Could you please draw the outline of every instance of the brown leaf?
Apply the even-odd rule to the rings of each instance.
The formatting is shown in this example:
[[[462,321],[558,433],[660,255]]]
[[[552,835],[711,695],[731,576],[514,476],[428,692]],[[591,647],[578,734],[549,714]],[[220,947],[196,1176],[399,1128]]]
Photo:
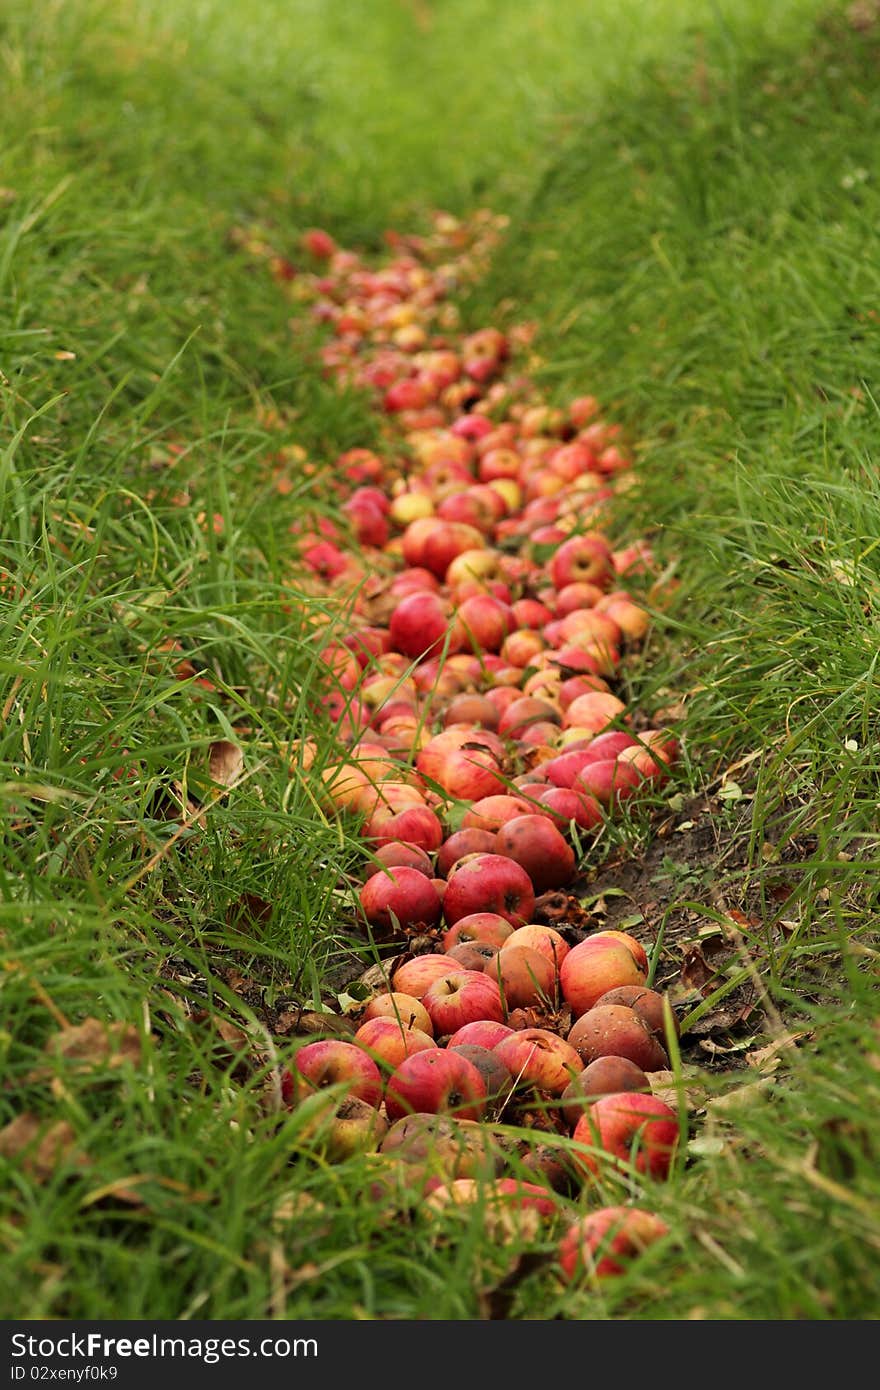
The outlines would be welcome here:
[[[227,788],[234,786],[241,778],[244,766],[244,757],[241,748],[236,744],[226,740],[219,740],[211,744],[209,755],[209,770],[212,781]]]
[[[76,1134],[68,1121],[58,1121],[46,1127],[45,1122],[31,1112],[23,1112],[0,1131],[0,1157],[21,1160],[22,1170],[40,1182],[47,1180],[58,1166],[68,1161],[78,1168],[87,1166],[89,1161],[85,1154],[76,1151]]]
[[[680,972],[682,982],[689,989],[695,990],[704,995],[711,993],[717,973],[706,958],[700,943],[692,942],[684,945],[682,949],[683,960]]]
[[[141,1038],[135,1026],[119,1022],[110,1023],[94,1018],[88,1018],[82,1024],[65,1027],[49,1038],[44,1048],[46,1054],[72,1064],[80,1070],[115,1069],[129,1063],[138,1067],[142,1056]],[[39,1068],[39,1075],[47,1075],[47,1068]],[[33,1074],[28,1079],[36,1079]]]

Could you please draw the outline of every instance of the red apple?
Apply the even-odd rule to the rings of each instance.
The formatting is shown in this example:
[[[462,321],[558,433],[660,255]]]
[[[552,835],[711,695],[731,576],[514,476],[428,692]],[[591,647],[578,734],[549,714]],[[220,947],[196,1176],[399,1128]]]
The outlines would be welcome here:
[[[363,1023],[354,1035],[354,1043],[361,1047],[379,1064],[391,1072],[411,1053],[436,1046],[432,1035],[413,1028],[403,1026],[393,1017],[377,1017]]]
[[[385,935],[404,928],[420,925],[431,928],[437,925],[441,916],[441,901],[432,881],[418,870],[404,866],[377,873],[364,884],[359,895],[362,911],[371,928]]]
[[[569,883],[574,876],[575,860],[573,851],[551,818],[544,814],[522,814],[503,824],[497,833],[495,853],[509,857],[525,869],[537,894]]]
[[[429,986],[436,980],[456,969],[457,965],[453,958],[441,953],[427,953],[414,956],[402,962],[393,973],[391,980],[393,992],[408,994],[421,1001]]]
[[[576,1018],[584,1014],[610,989],[625,985],[645,984],[645,973],[638,966],[626,945],[618,941],[589,936],[571,950],[561,964],[559,975],[562,993]]]
[[[439,875],[446,877],[458,861],[468,855],[475,853],[490,853],[494,851],[495,832],[472,828],[457,831],[450,835],[438,849],[436,864]]]
[[[323,1039],[308,1044],[298,1049],[282,1078],[282,1093],[287,1100],[295,1102],[314,1091],[332,1086],[345,1086],[347,1093],[378,1107],[382,1097],[382,1083],[379,1071],[374,1061],[357,1045],[337,1039]]]
[[[637,1207],[611,1206],[591,1212],[569,1227],[558,1246],[558,1260],[565,1277],[569,1282],[581,1277],[598,1280],[618,1276],[653,1243],[670,1233],[670,1227],[654,1213]]]
[[[504,1010],[498,984],[488,974],[476,971],[456,970],[437,980],[426,990],[422,1001],[431,1018],[435,1034],[440,1036],[454,1033],[465,1024],[483,1019],[503,1022]]]
[[[575,1155],[578,1163],[589,1175],[599,1171],[603,1155],[623,1164],[632,1164],[639,1173],[661,1179],[666,1178],[670,1170],[679,1138],[679,1121],[675,1111],[658,1097],[634,1092],[622,1092],[605,1096],[594,1102],[578,1121],[572,1139],[583,1148]]]
[[[488,1020],[479,1020],[459,1028],[449,1039],[447,1046],[452,1047],[462,1044],[470,1044],[491,1050],[504,1038],[512,1035],[514,1030],[506,1025]]]
[[[479,1120],[485,1111],[487,1098],[485,1084],[478,1070],[465,1058],[447,1049],[436,1048],[411,1054],[398,1068],[389,1080],[386,1092],[386,1110],[391,1121],[413,1113],[453,1113],[463,1119]]]
[[[469,942],[492,945],[499,948],[514,930],[509,920],[494,912],[478,912],[461,917],[445,934],[442,940],[444,952],[459,944]]]
[[[493,1051],[510,1070],[516,1084],[531,1087],[554,1096],[561,1096],[572,1080],[583,1068],[576,1051],[554,1033],[538,1028],[529,1028],[516,1031],[496,1045]]]
[[[515,927],[525,924],[533,916],[535,896],[531,881],[526,871],[513,860],[494,853],[483,853],[459,862],[450,873],[443,908],[447,923],[451,926],[467,915],[478,912],[494,912],[503,917]]]

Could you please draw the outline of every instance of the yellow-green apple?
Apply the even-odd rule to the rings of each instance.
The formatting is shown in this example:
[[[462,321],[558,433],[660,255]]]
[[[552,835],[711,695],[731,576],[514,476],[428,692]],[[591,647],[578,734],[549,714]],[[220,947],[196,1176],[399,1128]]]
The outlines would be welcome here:
[[[353,1095],[340,1098],[324,1091],[307,1097],[298,1108],[297,1140],[307,1145],[312,1152],[320,1152],[325,1159],[334,1162],[344,1161],[356,1154],[375,1150],[388,1131],[388,1122],[375,1106]]]

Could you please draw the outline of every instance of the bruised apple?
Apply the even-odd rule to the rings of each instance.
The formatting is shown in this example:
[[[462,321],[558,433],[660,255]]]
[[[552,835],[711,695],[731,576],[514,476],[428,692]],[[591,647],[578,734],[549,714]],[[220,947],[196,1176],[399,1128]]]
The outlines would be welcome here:
[[[601,1057],[611,1056],[628,1059],[645,1072],[665,1069],[670,1064],[666,1052],[653,1032],[633,1010],[622,1005],[608,1004],[596,1004],[578,1019],[568,1034],[568,1040],[578,1053],[585,1066]]]

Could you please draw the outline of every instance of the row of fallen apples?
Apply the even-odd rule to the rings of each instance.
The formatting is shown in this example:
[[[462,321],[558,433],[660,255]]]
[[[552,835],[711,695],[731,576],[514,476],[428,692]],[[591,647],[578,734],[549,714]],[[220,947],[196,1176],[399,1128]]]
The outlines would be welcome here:
[[[325,1038],[299,1047],[282,1077],[283,1100],[301,1109],[304,1129],[331,1159],[370,1149],[394,1158],[431,1209],[466,1201],[536,1219],[558,1213],[560,1197],[613,1168],[639,1178],[664,1179],[674,1159],[681,1129],[678,1112],[652,1092],[650,1074],[666,1069],[676,1022],[668,1001],[649,987],[645,947],[625,932],[599,931],[572,945],[560,931],[535,921],[536,897],[573,881],[577,845],[641,789],[663,783],[678,752],[677,738],[663,727],[633,732],[633,714],[611,689],[624,652],[643,640],[649,616],[620,582],[652,562],[644,543],[616,551],[598,527],[628,463],[593,397],[579,396],[565,410],[547,406],[529,377],[512,369],[512,359],[530,342],[531,330],[461,332],[449,293],[479,272],[500,233],[500,221],[483,212],[468,224],[440,213],[428,237],[389,236],[391,257],[376,269],[315,228],[300,246],[312,269],[302,273],[255,235],[240,238],[329,332],[321,352],[328,376],[372,393],[383,418],[388,453],[353,448],[337,459],[329,482],[341,502],[342,522],[319,516],[296,526],[302,567],[313,593],[346,599],[349,629],[319,635],[326,685],[319,702],[348,751],[322,773],[326,809],[356,817],[370,856],[358,900],[375,942],[409,941],[423,949],[369,973],[376,993],[360,1011],[353,1039]],[[598,1208],[571,1225],[559,1244],[559,1264],[566,1277],[611,1275],[668,1229],[654,1212],[630,1204]],[[567,1147],[538,1142],[517,1151],[534,1182],[497,1175],[510,1151],[491,1138],[491,1122],[511,1113],[537,1136],[571,1135]],[[318,749],[308,740],[297,748],[296,770],[308,770]],[[330,1113],[319,1095],[330,1086]]]

